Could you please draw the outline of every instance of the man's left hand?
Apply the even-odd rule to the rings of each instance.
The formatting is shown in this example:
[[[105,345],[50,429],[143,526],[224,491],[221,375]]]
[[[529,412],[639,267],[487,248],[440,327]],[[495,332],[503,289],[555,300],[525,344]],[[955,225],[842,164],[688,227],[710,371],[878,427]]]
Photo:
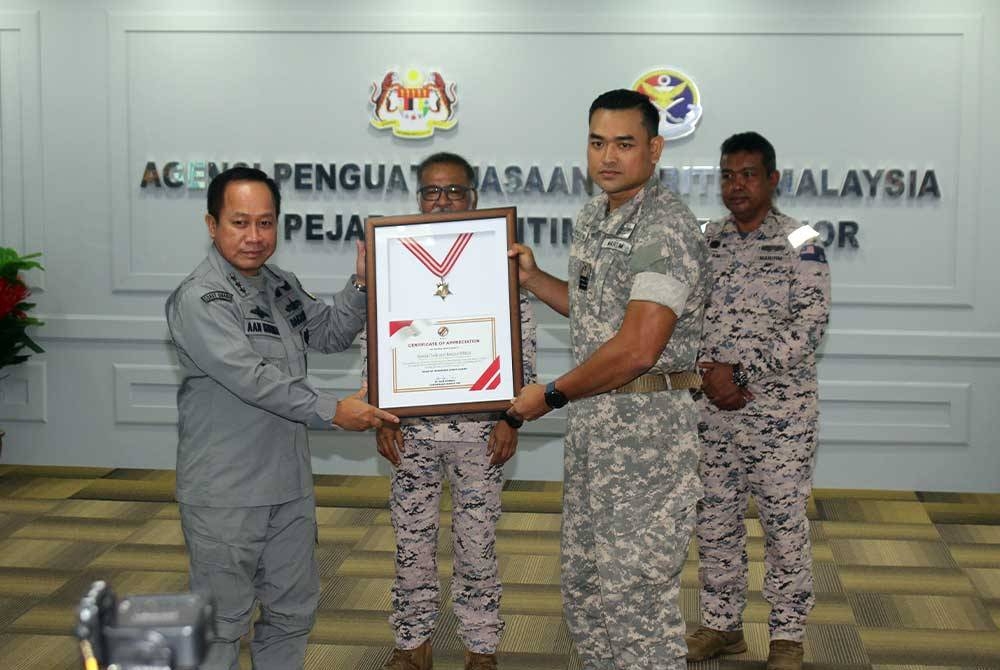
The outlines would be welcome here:
[[[733,365],[715,361],[699,361],[698,366],[702,373],[702,390],[711,402],[719,408],[725,410],[733,410],[740,409],[745,406],[747,402],[753,399],[753,394],[747,389],[737,386],[733,381]]]
[[[545,387],[540,384],[531,384],[523,387],[521,392],[513,402],[509,413],[516,417],[529,421],[539,418],[549,412],[551,409],[545,401]]]
[[[490,465],[502,465],[513,456],[516,450],[518,442],[518,431],[502,420],[497,422],[488,440],[487,447],[487,451],[491,456]]]

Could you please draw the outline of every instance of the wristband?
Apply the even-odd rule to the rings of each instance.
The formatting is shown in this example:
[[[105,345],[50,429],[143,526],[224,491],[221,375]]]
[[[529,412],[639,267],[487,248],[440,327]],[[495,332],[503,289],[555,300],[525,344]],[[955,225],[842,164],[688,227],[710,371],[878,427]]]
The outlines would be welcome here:
[[[525,420],[517,418],[505,411],[501,416],[501,419],[511,427],[515,429],[518,429],[522,427]]]

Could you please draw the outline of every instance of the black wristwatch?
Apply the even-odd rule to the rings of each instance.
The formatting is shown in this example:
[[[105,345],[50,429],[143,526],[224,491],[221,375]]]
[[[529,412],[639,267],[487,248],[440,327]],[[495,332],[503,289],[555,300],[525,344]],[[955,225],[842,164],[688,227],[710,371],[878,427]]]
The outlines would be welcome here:
[[[516,417],[505,411],[500,418],[512,428],[515,429],[519,429],[524,425],[524,420]]]
[[[732,368],[732,380],[735,385],[741,388],[746,388],[749,383],[749,376],[747,372],[743,367],[741,363],[735,363]]]
[[[556,409],[563,407],[568,403],[568,399],[566,395],[555,387],[555,380],[547,384],[545,388],[544,399],[549,408]]]

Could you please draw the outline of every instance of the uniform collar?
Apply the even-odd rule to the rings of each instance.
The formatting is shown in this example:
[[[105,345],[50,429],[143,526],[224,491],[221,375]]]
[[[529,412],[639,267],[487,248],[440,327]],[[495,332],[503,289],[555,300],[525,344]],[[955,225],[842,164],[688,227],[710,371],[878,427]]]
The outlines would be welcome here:
[[[607,234],[616,233],[623,223],[632,219],[637,215],[643,203],[647,198],[651,198],[656,189],[660,188],[655,173],[638,192],[630,199],[612,211],[608,211],[608,199],[607,194],[602,194],[597,201],[598,206],[595,221],[601,231]]]
[[[773,203],[765,216],[760,226],[749,234],[745,239],[754,239],[763,236],[765,233],[770,235],[775,232],[780,223],[778,217],[783,215]],[[727,232],[740,236],[740,232],[732,213],[726,217],[723,227],[723,232]]]
[[[253,298],[259,291],[254,285],[245,280],[244,276],[223,257],[213,243],[211,246],[208,257],[212,265],[232,288],[234,292],[242,298]],[[268,277],[267,272],[263,276]],[[264,268],[260,269],[263,273]]]

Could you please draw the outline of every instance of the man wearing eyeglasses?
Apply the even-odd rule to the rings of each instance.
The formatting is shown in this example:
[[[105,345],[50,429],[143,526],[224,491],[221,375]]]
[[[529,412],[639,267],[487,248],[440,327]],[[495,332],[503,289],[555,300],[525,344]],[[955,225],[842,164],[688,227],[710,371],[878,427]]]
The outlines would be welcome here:
[[[464,667],[469,670],[497,669],[496,651],[504,624],[499,615],[502,586],[499,580],[495,541],[503,479],[502,465],[516,452],[520,422],[507,415],[502,421],[490,415],[459,415],[406,419],[394,430],[377,431],[378,452],[393,465],[390,511],[396,538],[396,576],[393,588],[393,612],[390,618],[396,645],[384,668],[399,670],[423,670],[432,668],[431,636],[440,611],[439,585],[436,556],[442,483],[447,475],[451,491],[454,565],[451,590],[461,638],[466,648]],[[418,204],[422,214],[476,209],[475,171],[463,157],[450,153],[435,153],[418,165]],[[521,296],[520,304],[524,381],[531,384],[535,377],[536,331],[534,316],[526,294]],[[362,372],[367,371],[367,361],[363,361]]]

